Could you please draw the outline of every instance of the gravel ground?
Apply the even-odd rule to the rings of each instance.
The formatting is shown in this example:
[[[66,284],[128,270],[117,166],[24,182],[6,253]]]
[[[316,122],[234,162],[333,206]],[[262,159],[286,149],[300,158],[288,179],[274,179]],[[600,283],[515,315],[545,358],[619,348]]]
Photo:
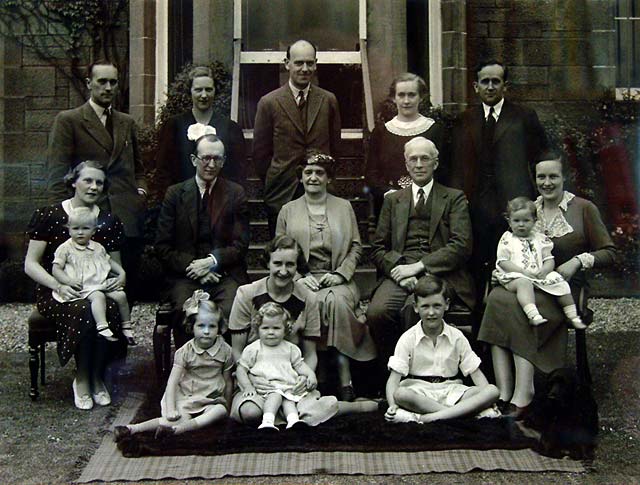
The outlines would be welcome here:
[[[589,305],[594,311],[594,321],[588,332],[605,332],[632,331],[640,330],[640,299],[632,298],[608,299],[594,299],[590,300]],[[0,351],[14,352],[27,351],[27,319],[33,308],[33,304],[16,303],[0,304]],[[154,324],[154,315],[157,304],[146,303],[135,306],[132,313],[132,319],[135,323],[134,334],[139,343],[146,348],[151,348],[152,342],[152,331]]]

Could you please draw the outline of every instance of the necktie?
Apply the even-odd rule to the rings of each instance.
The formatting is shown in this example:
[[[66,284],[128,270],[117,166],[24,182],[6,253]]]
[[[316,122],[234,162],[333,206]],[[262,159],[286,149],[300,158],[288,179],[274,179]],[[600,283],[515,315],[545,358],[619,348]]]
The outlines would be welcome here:
[[[489,115],[488,115],[485,123],[483,137],[484,135],[484,141],[486,146],[491,146],[493,143],[493,141],[495,130],[496,121],[494,115],[494,107],[492,106],[489,111]]]
[[[298,99],[297,97],[298,104],[298,108],[300,113],[302,124],[306,132],[307,117],[306,114],[307,113],[306,106],[306,100],[304,92],[302,90],[298,92]]]
[[[106,120],[105,123],[105,127],[113,140],[113,128],[112,111],[111,107],[109,107],[105,109]]]
[[[415,210],[417,214],[422,215],[426,212],[426,204],[424,191],[421,187],[418,191],[418,200],[415,207]]]
[[[306,101],[304,91],[300,90],[298,93],[297,101],[298,107],[298,108],[302,110],[304,107]]]
[[[202,198],[202,204],[201,206],[203,211],[205,211],[208,209],[208,205],[211,186],[211,182],[206,182],[205,190],[204,190]]]

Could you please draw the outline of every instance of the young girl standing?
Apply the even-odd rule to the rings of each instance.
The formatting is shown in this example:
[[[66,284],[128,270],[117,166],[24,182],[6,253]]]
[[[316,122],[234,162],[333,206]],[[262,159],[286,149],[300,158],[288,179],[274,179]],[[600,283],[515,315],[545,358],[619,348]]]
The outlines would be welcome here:
[[[264,398],[262,423],[257,428],[278,430],[274,423],[277,411],[282,408],[287,421],[286,429],[301,423],[296,405],[307,394],[306,390],[295,392],[302,382],[305,388],[314,388],[317,384],[315,373],[303,360],[301,351],[297,346],[283,339],[291,330],[293,321],[288,311],[276,302],[267,302],[259,308],[254,324],[257,328],[259,339],[245,347],[239,362],[236,375],[245,397],[252,397],[257,394]],[[274,390],[258,393],[249,378],[249,374],[267,380]]]
[[[155,430],[156,439],[183,433],[202,428],[222,419],[228,415],[227,408],[230,404],[233,388],[232,375],[233,361],[231,348],[221,336],[226,326],[223,313],[216,303],[208,300],[209,295],[201,290],[196,290],[191,298],[185,301],[183,308],[187,317],[187,323],[193,325],[193,338],[175,352],[173,365],[161,403],[161,417],[136,424],[115,427],[114,432],[116,442],[133,434]]]
[[[92,314],[96,324],[96,329],[101,336],[110,341],[118,340],[109,328],[106,314],[107,298],[116,301],[122,321],[122,332],[129,345],[137,345],[132,333],[130,310],[125,292],[118,280],[124,281],[125,272],[121,265],[109,256],[101,244],[91,239],[97,228],[97,213],[85,207],[81,207],[72,210],[69,215],[67,224],[70,238],[59,246],[55,252],[52,270],[52,274],[61,285],[67,285],[80,293],[79,298],[65,299],[59,291],[59,287],[53,290],[53,298],[62,303],[85,298],[90,301]],[[118,278],[109,278],[110,271],[115,273]]]
[[[535,303],[534,286],[552,295],[557,296],[564,312],[575,329],[587,328],[579,316],[568,284],[561,275],[554,270],[554,259],[551,253],[554,245],[549,238],[533,230],[538,215],[534,202],[524,197],[518,197],[508,202],[506,216],[511,230],[504,233],[498,244],[496,268],[493,274],[496,280],[509,291],[516,293],[518,302],[522,307],[531,325],[535,326],[548,322],[541,316]]]

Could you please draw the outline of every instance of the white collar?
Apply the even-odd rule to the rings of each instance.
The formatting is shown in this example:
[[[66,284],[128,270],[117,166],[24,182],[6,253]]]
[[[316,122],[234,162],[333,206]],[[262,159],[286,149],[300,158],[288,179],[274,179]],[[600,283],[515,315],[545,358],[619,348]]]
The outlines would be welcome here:
[[[86,250],[91,251],[95,251],[96,245],[96,244],[93,240],[89,240],[88,244],[85,246],[80,245],[75,242],[71,239],[71,243],[74,248],[79,251],[84,251]]]
[[[420,320],[414,327],[415,329],[415,344],[417,345],[421,340],[425,338],[429,338],[425,333],[423,329]],[[438,338],[442,336],[447,337],[451,342],[452,338],[451,328],[443,319],[443,328],[440,334],[438,334],[436,338]]]
[[[196,173],[195,179],[196,183],[197,186],[201,196],[203,195],[206,187],[206,182]],[[209,193],[210,195],[217,181],[217,176],[211,183],[210,190],[209,188]]]
[[[215,357],[219,350],[222,344],[222,337],[219,335],[217,335],[214,344],[210,347],[206,349],[202,349],[195,344],[195,338],[189,341],[193,350],[196,354],[200,355],[206,352],[212,357]]]
[[[500,115],[504,102],[504,98],[502,98],[497,104],[493,106],[494,112],[494,116],[497,122],[498,118],[499,120]],[[490,106],[484,103],[483,102],[484,116],[485,121],[489,115],[490,110]]]
[[[412,182],[411,186],[414,205],[417,204],[419,196],[418,193],[419,190],[422,189],[424,193],[425,203],[428,198],[432,189],[434,180],[433,181],[433,177],[426,185],[422,187],[418,186],[415,182]]]
[[[428,130],[436,121],[420,114],[416,120],[408,122],[399,121],[396,116],[384,124],[386,128],[390,133],[400,136],[415,136]]]
[[[72,199],[67,199],[61,202],[61,204],[63,209],[67,215],[68,217],[74,208],[72,205]],[[98,216],[100,211],[100,210],[96,203],[91,209],[92,215],[93,216],[97,219]]]
[[[102,121],[103,116],[106,116],[105,112],[107,108],[101,106],[96,103],[90,98],[89,101],[90,106],[92,107],[98,118]],[[111,108],[111,106],[108,107]]]
[[[290,79],[288,83],[291,91],[293,95],[295,101],[297,104],[298,100],[299,93],[301,90],[304,94],[305,100],[308,100],[308,97],[310,89],[311,83],[310,83],[303,89],[302,90],[293,85],[293,84]]]
[[[542,196],[538,196],[535,201],[535,205],[537,210],[538,216],[534,228],[537,231],[544,234],[548,237],[553,238],[561,237],[574,231],[573,227],[567,221],[564,214],[567,210],[569,204],[576,196],[568,191],[564,191],[562,199],[559,204],[560,211],[557,212],[551,221],[546,221],[544,217],[543,207],[543,200]]]

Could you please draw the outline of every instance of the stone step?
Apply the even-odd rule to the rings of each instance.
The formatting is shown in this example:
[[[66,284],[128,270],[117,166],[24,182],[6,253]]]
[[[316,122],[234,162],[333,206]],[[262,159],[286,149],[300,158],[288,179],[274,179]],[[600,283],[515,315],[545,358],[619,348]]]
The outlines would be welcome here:
[[[336,163],[335,172],[335,177],[359,177],[364,175],[366,168],[363,153],[356,156],[344,157],[339,157]],[[258,178],[253,161],[249,157],[248,163],[247,178]]]
[[[252,243],[265,243],[270,239],[269,234],[267,220],[250,220],[250,238]],[[362,241],[367,241],[368,222],[365,218],[358,221],[358,227]]]
[[[361,294],[361,300],[369,300],[377,282],[377,274],[375,268],[363,268],[359,267],[356,271],[354,278]],[[265,269],[251,269],[248,271],[249,277],[252,281],[268,276],[268,271]]]
[[[354,197],[348,199],[353,207],[357,219],[363,221],[367,219],[369,214],[369,200],[363,197]],[[251,220],[256,221],[265,220],[267,219],[266,210],[262,199],[249,199],[249,207]]]
[[[357,197],[364,198],[365,194],[364,189],[365,185],[364,176],[357,176],[353,177],[336,177],[328,188],[330,192],[338,196],[349,199]],[[263,183],[258,177],[249,177],[245,185],[248,199],[262,199],[263,195]]]
[[[363,141],[361,131],[362,130],[349,130],[348,134],[345,129],[342,134],[342,138],[340,143],[337,148],[336,152],[332,155],[337,158],[350,157],[364,157]],[[253,145],[253,130],[244,130],[246,153],[251,156]]]

